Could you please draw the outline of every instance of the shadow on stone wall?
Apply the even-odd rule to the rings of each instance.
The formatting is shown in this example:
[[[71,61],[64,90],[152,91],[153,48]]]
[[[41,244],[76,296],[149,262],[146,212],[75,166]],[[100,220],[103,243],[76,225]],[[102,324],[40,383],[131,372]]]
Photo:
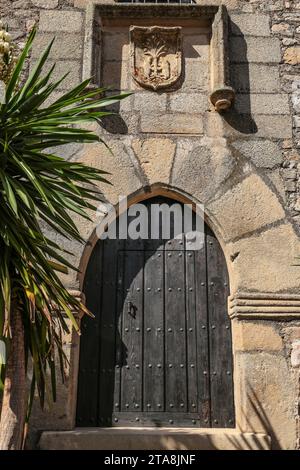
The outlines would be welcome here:
[[[237,110],[236,105],[222,115],[227,123],[236,130],[244,134],[255,134],[258,130],[257,126],[252,116],[251,109],[250,93],[251,91],[250,76],[249,65],[247,55],[247,43],[243,34],[236,24],[230,21],[230,33],[233,29],[236,36],[230,36],[231,39],[228,45],[229,49],[230,77],[230,83],[235,90],[237,95],[241,94],[242,104],[242,113]],[[235,67],[233,67],[235,57],[234,56],[234,52],[232,47],[232,43],[235,39],[239,39],[240,44],[239,47],[239,60]]]

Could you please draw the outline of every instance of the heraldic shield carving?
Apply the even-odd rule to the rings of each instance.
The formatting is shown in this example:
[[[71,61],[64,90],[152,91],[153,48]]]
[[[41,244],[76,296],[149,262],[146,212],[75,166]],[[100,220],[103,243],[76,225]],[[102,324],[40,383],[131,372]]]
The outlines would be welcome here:
[[[142,86],[155,90],[168,87],[176,82],[181,76],[182,63],[181,40],[181,27],[160,27],[158,26],[148,27],[130,26],[131,57],[131,67],[134,80]]]

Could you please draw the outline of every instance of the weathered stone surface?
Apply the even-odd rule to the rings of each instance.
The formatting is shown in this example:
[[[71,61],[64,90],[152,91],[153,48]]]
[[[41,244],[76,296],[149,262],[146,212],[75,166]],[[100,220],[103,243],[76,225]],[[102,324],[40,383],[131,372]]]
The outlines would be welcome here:
[[[248,37],[246,41],[245,38],[235,37],[230,39],[230,60],[234,63],[247,63],[251,62],[260,63],[279,63],[281,59],[281,55],[280,42],[278,38],[259,38],[259,40],[256,38]]]
[[[173,113],[167,114],[143,114],[141,117],[141,132],[158,133],[183,134],[203,134],[203,116],[199,114],[193,116],[192,120],[189,113],[181,114],[177,114]]]
[[[268,322],[234,321],[233,324],[233,339],[235,350],[250,351],[260,350],[267,351],[280,351],[283,347],[282,339],[278,332],[275,329],[273,325]]]
[[[258,14],[237,14],[233,13],[230,16],[230,20],[231,32],[233,35],[258,36],[270,36],[270,29],[269,22],[270,24],[270,19],[268,15]]]
[[[107,200],[114,204],[118,201],[119,196],[125,195],[129,195],[133,192],[141,188],[142,184],[138,175],[138,170],[134,163],[134,156],[130,155],[130,140],[124,137],[124,140],[110,139],[108,137],[105,139],[111,151],[111,152],[102,144],[90,144],[85,147],[81,153],[75,155],[75,159],[93,167],[101,169],[110,173],[113,177],[108,175],[107,178],[109,181],[113,181],[113,186],[105,184],[100,185]],[[84,224],[88,225],[85,220]],[[92,230],[88,230],[90,234]]]
[[[281,219],[284,217],[284,211],[279,203],[275,194],[270,190],[259,176],[253,174],[246,178],[228,191],[219,198],[209,203],[207,207],[209,214],[215,218],[222,226],[223,236],[226,241],[255,231],[266,225]]]
[[[206,111],[211,107],[207,94],[189,93],[183,93],[181,94],[171,95],[169,99],[170,99],[170,107],[171,111],[175,112],[194,113],[202,114]]]
[[[101,86],[109,87],[116,90],[127,90],[129,87],[128,66],[127,62],[106,61],[103,67],[101,81]]]
[[[278,138],[287,139],[292,137],[292,126],[291,124],[292,120],[290,116],[286,116],[274,115],[270,116],[258,115],[254,115],[253,118],[257,126],[257,130],[256,137],[274,138]]]
[[[294,266],[295,262],[295,256],[299,255],[300,250],[299,241],[292,227],[288,224],[278,226],[244,239],[229,244],[228,249],[231,254],[238,253],[231,265],[232,274],[231,278],[233,291],[238,290],[245,291],[272,292],[297,290],[300,282],[299,266]]]
[[[136,92],[134,95],[134,109],[141,112],[146,113],[154,113],[166,111],[167,103],[167,95],[164,93],[160,94],[154,93],[150,91],[143,92]]]
[[[196,59],[192,59],[186,58],[185,61],[185,77],[180,90],[183,92],[204,92],[208,91],[209,87],[210,78],[209,77],[209,68],[207,64],[200,61]]]
[[[80,152],[83,148],[83,144],[75,143],[70,143],[65,145],[56,147],[51,147],[48,151],[48,152],[62,157],[66,160],[68,160],[72,158],[75,154]]]
[[[181,140],[178,144],[172,175],[172,183],[175,187],[180,188],[197,198],[199,201],[204,202],[212,196],[218,189],[222,183],[232,172],[235,166],[235,162],[228,149],[223,139],[216,140],[205,138],[198,143],[188,142],[188,140]]]
[[[237,92],[267,93],[276,93],[280,91],[279,74],[278,67],[260,64],[236,64],[231,67],[232,84]]]
[[[288,326],[284,328],[283,327],[282,331],[286,340],[287,337],[287,340],[290,344],[295,341],[300,340],[300,326]]]
[[[81,12],[69,10],[55,10],[51,11],[50,10],[46,11],[41,11],[40,14],[39,30],[47,32],[63,32],[63,31],[71,33],[74,32],[80,32],[83,24],[83,16]]]
[[[233,142],[232,145],[240,151],[245,157],[250,159],[257,167],[268,168],[272,168],[277,165],[281,164],[283,157],[281,152],[277,144],[269,140],[256,140],[252,139],[248,140],[241,139]]]
[[[60,83],[58,90],[68,90],[73,87],[79,84],[81,80],[81,67],[79,61],[67,61],[56,61],[55,64],[56,65],[52,75],[52,80],[54,81],[58,80],[63,77],[66,73],[70,72],[65,79]],[[43,69],[44,72],[49,71],[52,66],[54,62],[49,60],[45,65]],[[32,61],[30,65],[31,71],[37,62]]]
[[[286,450],[295,448],[297,436],[297,423],[294,411],[294,398],[298,386],[297,381],[289,371],[287,361],[282,355],[259,352],[255,353],[241,353],[236,355],[235,367],[238,372],[236,379],[238,385],[236,389],[240,406],[238,412],[239,416],[238,420],[243,431],[253,430],[265,432],[271,435],[272,443],[272,449],[282,449]]]
[[[129,55],[129,40],[128,33],[122,32],[115,32],[111,33],[104,33],[102,36],[103,45],[102,49],[103,53],[103,59],[111,61],[114,60],[120,61],[121,60],[127,60]]]
[[[55,450],[61,449],[70,450],[74,449],[91,450],[129,450],[133,449],[138,450],[190,450],[194,449],[201,450],[232,450],[243,449],[247,450],[251,449],[256,450],[261,449],[268,450],[270,447],[270,438],[265,434],[243,433],[233,429],[210,429],[202,430],[190,429],[152,428],[126,427],[124,428],[110,428],[78,429],[75,431],[69,431],[65,433],[47,431],[42,434],[39,446],[40,449]]]
[[[292,343],[291,358],[291,363],[292,367],[299,367],[300,365],[300,340],[297,340]]]
[[[193,57],[200,61],[208,63],[209,61],[209,39],[208,35],[194,34],[184,34],[182,42],[182,45],[184,57]]]
[[[58,0],[31,0],[32,4],[40,8],[50,9],[55,8],[58,6]]]
[[[286,196],[284,184],[280,170],[280,167],[279,167],[268,171],[267,177],[269,181],[268,184],[271,188],[277,195],[277,196],[281,198],[281,201],[285,201]]]
[[[53,60],[66,59],[80,59],[82,54],[82,37],[77,34],[59,33],[55,35],[55,40],[51,50],[49,58]],[[37,35],[37,36],[33,44],[32,53],[32,58],[38,58],[48,45],[53,38],[53,33],[41,33]]]
[[[272,27],[272,32],[276,34],[279,34],[285,36],[292,36],[293,34],[293,26],[288,23],[277,23],[279,24],[274,24]]]
[[[237,94],[236,97],[234,106],[237,111],[242,114],[277,114],[286,115],[290,114],[290,110],[288,96],[287,94],[272,94],[272,96],[269,94],[255,94]]]
[[[296,65],[300,64],[300,46],[297,46],[293,47],[288,47],[284,53],[284,62],[291,65]]]
[[[134,151],[141,164],[143,170],[150,184],[160,182],[169,183],[170,173],[176,146],[174,142],[169,139],[154,138],[144,140],[140,139],[133,140],[132,145]]]

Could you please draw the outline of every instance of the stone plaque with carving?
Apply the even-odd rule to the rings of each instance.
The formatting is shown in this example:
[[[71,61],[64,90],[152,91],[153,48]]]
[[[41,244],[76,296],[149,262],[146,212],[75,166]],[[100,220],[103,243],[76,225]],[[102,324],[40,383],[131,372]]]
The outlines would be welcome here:
[[[142,86],[155,90],[168,87],[176,82],[181,76],[182,63],[181,40],[181,27],[164,27],[156,26],[148,27],[130,26],[131,53],[131,69],[134,80]]]

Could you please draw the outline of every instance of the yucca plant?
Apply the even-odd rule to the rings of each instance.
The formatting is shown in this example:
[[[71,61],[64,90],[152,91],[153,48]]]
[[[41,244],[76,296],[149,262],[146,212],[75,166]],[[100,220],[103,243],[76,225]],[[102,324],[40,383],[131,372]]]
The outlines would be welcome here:
[[[6,342],[8,357],[5,371],[0,428],[0,449],[19,449],[22,445],[27,408],[27,396],[30,403],[36,389],[43,407],[47,390],[47,374],[51,376],[52,396],[55,401],[56,376],[54,355],[58,355],[60,368],[63,373],[65,363],[61,335],[68,330],[66,316],[70,319],[74,328],[80,332],[74,317],[75,312],[88,312],[82,303],[68,292],[60,280],[59,273],[75,268],[66,260],[62,249],[42,232],[41,223],[46,224],[54,231],[65,237],[83,242],[77,228],[72,219],[72,213],[88,218],[86,209],[96,209],[95,201],[102,199],[96,183],[106,183],[104,172],[82,164],[69,162],[51,152],[51,148],[74,142],[85,143],[100,141],[99,137],[89,130],[79,128],[79,123],[97,121],[108,114],[103,108],[127,96],[126,94],[106,98],[104,89],[87,90],[90,80],[85,81],[47,106],[46,102],[60,85],[65,77],[55,82],[51,81],[55,65],[44,75],[42,69],[48,57],[53,41],[48,46],[25,83],[20,87],[20,77],[36,32],[34,28],[7,84],[5,99],[0,108],[0,334],[0,338]],[[27,394],[26,373],[28,358],[32,361],[32,389]]]

